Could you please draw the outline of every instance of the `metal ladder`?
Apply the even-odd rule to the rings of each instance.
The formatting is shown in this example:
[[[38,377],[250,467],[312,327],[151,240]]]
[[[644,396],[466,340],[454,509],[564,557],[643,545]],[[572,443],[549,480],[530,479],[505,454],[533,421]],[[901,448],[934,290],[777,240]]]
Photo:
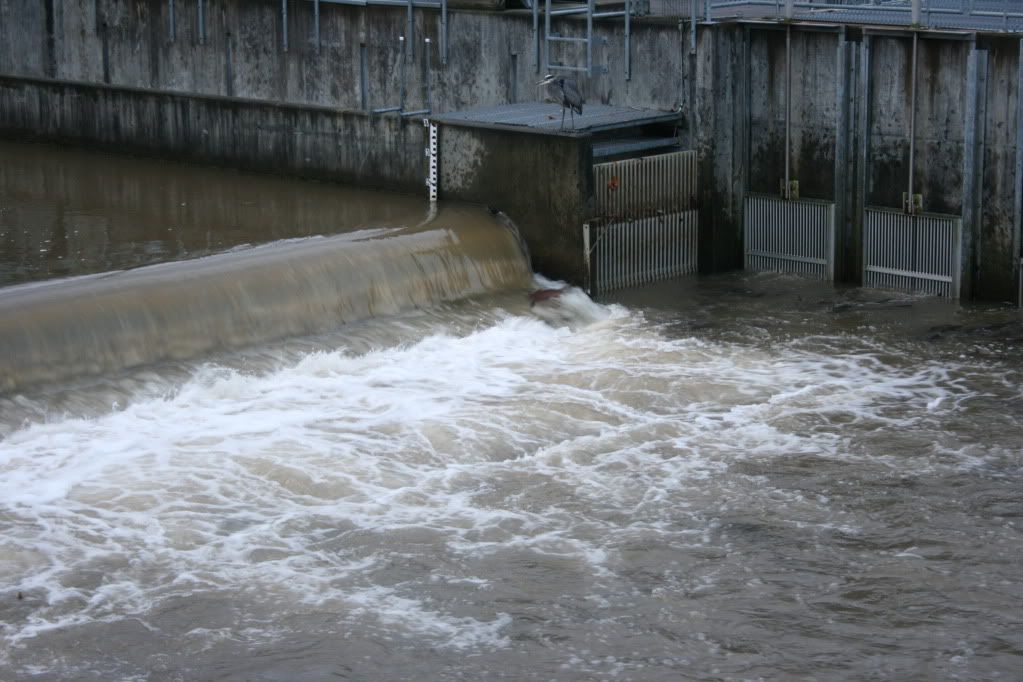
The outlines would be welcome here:
[[[608,73],[608,67],[604,64],[598,65],[594,63],[593,55],[594,41],[599,40],[606,45],[606,39],[595,38],[593,30],[594,19],[599,19],[624,17],[625,27],[624,33],[625,47],[625,75],[627,80],[631,78],[631,16],[633,12],[633,0],[624,0],[624,9],[601,12],[596,11],[596,0],[587,0],[583,3],[566,5],[557,9],[552,8],[552,0],[545,0],[542,61],[541,55],[537,55],[537,72],[541,71],[540,67],[542,62],[545,74],[560,71],[578,72],[593,76]],[[558,31],[552,30],[552,19],[571,16],[585,16],[585,37],[563,35]],[[552,44],[581,46],[585,48],[585,65],[581,66],[563,59],[556,61],[552,60]],[[531,0],[530,4],[534,17],[534,34],[539,53],[538,0]]]

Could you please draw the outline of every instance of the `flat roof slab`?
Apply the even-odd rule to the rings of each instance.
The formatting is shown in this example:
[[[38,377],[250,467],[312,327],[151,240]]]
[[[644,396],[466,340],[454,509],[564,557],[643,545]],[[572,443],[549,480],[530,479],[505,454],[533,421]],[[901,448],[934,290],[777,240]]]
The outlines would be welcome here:
[[[559,104],[534,102],[508,104],[470,109],[434,115],[430,118],[435,122],[450,125],[508,130],[517,130],[530,133],[565,135],[581,135],[610,130],[629,128],[654,123],[676,121],[681,117],[678,112],[596,104],[583,104],[583,114],[572,115],[566,111],[562,129],[562,108]]]

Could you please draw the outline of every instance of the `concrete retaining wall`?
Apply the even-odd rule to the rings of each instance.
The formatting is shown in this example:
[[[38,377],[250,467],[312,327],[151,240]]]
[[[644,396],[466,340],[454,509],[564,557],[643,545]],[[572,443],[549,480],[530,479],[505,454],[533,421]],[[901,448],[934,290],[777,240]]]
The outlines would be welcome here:
[[[0,129],[89,141],[185,158],[423,192],[425,132],[418,119],[370,115],[367,110],[398,105],[405,71],[405,110],[421,109],[431,100],[435,112],[536,99],[537,57],[530,12],[451,12],[446,64],[441,55],[439,11],[416,9],[410,43],[415,53],[403,67],[396,39],[409,32],[405,8],[321,5],[319,43],[314,40],[313,2],[288,0],[287,44],[278,0],[207,0],[204,31],[200,34],[195,1],[177,1],[173,37],[166,0],[0,1]],[[700,269],[709,272],[741,266],[743,198],[749,190],[777,195],[785,170],[785,111],[790,106],[790,177],[800,182],[800,195],[839,203],[839,272],[846,281],[857,281],[861,208],[865,205],[899,207],[908,188],[912,57],[912,34],[792,25],[792,93],[785,90],[785,26],[722,24],[700,26],[695,60],[689,53],[688,25],[649,19],[632,22],[632,79],[626,78],[622,22],[598,21],[595,62],[609,66],[607,74],[581,80],[588,101],[682,111],[690,126],[683,139],[700,153]],[[975,46],[983,55],[975,92],[968,77],[974,44],[927,32],[919,34],[913,192],[922,194],[925,211],[965,216],[966,288],[974,297],[1001,300],[1014,298],[1019,244],[1018,157],[1019,40],[1011,37],[982,36]],[[558,151],[557,172],[545,168],[542,152],[497,136],[484,142],[475,133],[441,130],[442,182],[450,198],[484,201],[508,212],[526,230],[538,262],[549,274],[581,281],[581,227],[593,203],[587,150]],[[566,35],[580,35],[582,23],[565,18],[557,28]],[[869,68],[864,71],[863,44],[868,44]],[[842,40],[853,46],[839,57]]]

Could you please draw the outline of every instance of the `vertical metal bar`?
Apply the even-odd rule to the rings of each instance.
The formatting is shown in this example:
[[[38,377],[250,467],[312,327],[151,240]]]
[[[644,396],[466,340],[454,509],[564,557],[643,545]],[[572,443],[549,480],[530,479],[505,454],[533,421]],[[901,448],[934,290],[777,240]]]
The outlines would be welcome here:
[[[974,45],[969,54],[967,64],[967,76],[964,145],[963,194],[962,219],[963,223],[962,236],[962,243],[960,248],[962,277],[961,285],[967,295],[971,294],[973,235],[977,225],[976,214],[976,187],[978,115],[977,109],[979,85],[979,52]]]
[[[836,91],[837,101],[834,200],[828,238],[831,243],[831,250],[828,256],[830,264],[829,278],[833,280],[835,276],[835,269],[837,240],[836,235],[839,226],[844,226],[846,219],[846,210],[849,118],[849,44],[845,41],[844,28],[838,40],[836,71],[837,78]]]
[[[1014,222],[1012,226],[1012,253],[1014,273],[1016,278],[1023,277],[1021,266],[1021,234],[1023,232],[1023,38],[1019,44],[1018,72],[1016,85],[1017,89],[1016,135],[1015,142],[1016,146],[1014,192]],[[1023,289],[1021,289],[1017,304],[1023,307]]]
[[[425,82],[426,92],[426,108],[428,112],[432,113],[432,72],[430,65],[432,52],[431,47],[431,39],[426,36],[423,64],[423,78]]]
[[[870,36],[863,36],[860,52],[860,77],[858,103],[859,146],[859,154],[857,170],[856,186],[856,219],[858,230],[854,230],[854,241],[858,233],[860,242],[867,227],[867,215],[866,211],[867,191],[870,175],[870,137],[871,127],[870,74],[871,70],[870,59]],[[863,257],[864,248],[862,244],[856,244],[852,250],[855,255],[860,276],[864,278],[866,261]]]
[[[169,40],[174,43],[176,39],[176,27],[175,4],[175,0],[168,0],[168,4]]]
[[[912,0],[911,7],[911,22],[912,26],[916,27],[920,26],[921,20],[921,0]]]
[[[400,84],[399,112],[405,112],[407,88],[407,42],[404,36],[399,36],[399,51],[401,63]]]
[[[586,56],[587,72],[590,76],[594,74],[593,65],[593,17],[595,0],[587,0],[586,25],[587,36],[586,49]]]
[[[288,21],[288,7],[287,9],[288,0],[281,0],[282,39],[282,43],[283,51],[287,52],[289,48]]]
[[[448,0],[441,0],[441,55],[441,61],[442,65],[446,66],[448,62],[449,44],[449,33]],[[532,0],[534,8],[539,0]],[[534,32],[535,30],[535,21],[534,23]]]
[[[549,38],[551,31],[551,0],[545,0],[545,10],[544,55],[544,73],[550,73],[550,43]]]
[[[539,33],[539,0],[531,0],[533,35],[533,43],[534,47],[533,54],[535,62],[535,68],[538,75],[541,71],[541,59]],[[444,2],[446,8],[446,0]]]
[[[692,12],[690,26],[690,33],[691,45],[690,49],[691,55],[695,55],[697,51],[696,27],[697,25],[697,0],[691,0],[691,8]],[[694,108],[691,104],[690,109]]]
[[[787,199],[791,199],[790,186],[790,161],[791,115],[791,26],[787,24],[786,28],[785,89],[785,128],[784,187],[783,198]]]
[[[201,45],[205,43],[206,28],[205,27],[205,0],[197,0],[197,25],[198,41]]]
[[[583,253],[585,277],[585,282],[586,290],[589,295],[593,295],[594,291],[594,286],[592,268],[591,264],[590,229],[589,223],[583,223]],[[536,7],[536,0],[533,0],[533,6]]]
[[[912,46],[911,85],[910,113],[909,166],[908,189],[908,199],[909,203],[907,213],[915,214],[914,190],[915,176],[916,117],[917,84],[918,66],[918,33],[914,31]]]
[[[314,0],[314,43],[315,51],[319,53],[321,46],[320,12],[320,0]]]
[[[631,0],[625,0],[625,26],[624,30],[625,44],[625,76],[626,80],[631,80],[631,17],[632,11],[631,4]]]
[[[408,55],[414,62],[415,56],[414,46],[415,42],[414,29],[414,0],[407,0],[407,28],[406,33],[407,39],[405,42],[405,50],[407,50]]]

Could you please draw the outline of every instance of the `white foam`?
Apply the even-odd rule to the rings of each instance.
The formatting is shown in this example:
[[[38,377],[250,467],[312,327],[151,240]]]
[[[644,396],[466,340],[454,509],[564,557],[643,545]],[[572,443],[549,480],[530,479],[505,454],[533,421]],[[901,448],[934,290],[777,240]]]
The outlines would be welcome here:
[[[606,579],[628,543],[650,540],[697,546],[716,532],[715,511],[740,498],[786,509],[792,521],[808,528],[854,528],[822,498],[759,489],[729,471],[739,461],[806,455],[843,461],[887,462],[864,444],[873,431],[918,428],[933,434],[971,395],[948,368],[933,362],[899,367],[883,359],[886,351],[842,337],[802,339],[768,348],[665,336],[635,312],[596,305],[576,289],[559,297],[569,322],[508,313],[467,334],[439,333],[405,345],[356,354],[328,346],[262,375],[208,364],[172,395],[138,400],[95,418],[50,421],[16,429],[0,442],[0,512],[9,553],[0,563],[6,584],[32,595],[39,605],[26,621],[3,631],[10,644],[75,624],[146,614],[165,601],[225,589],[281,610],[343,604],[356,622],[365,620],[452,648],[506,647],[510,616],[500,611],[458,616],[415,594],[432,576],[393,575],[395,559],[409,554],[445,565],[445,583],[484,587],[489,581],[478,561],[507,552],[528,553],[595,580]]]

